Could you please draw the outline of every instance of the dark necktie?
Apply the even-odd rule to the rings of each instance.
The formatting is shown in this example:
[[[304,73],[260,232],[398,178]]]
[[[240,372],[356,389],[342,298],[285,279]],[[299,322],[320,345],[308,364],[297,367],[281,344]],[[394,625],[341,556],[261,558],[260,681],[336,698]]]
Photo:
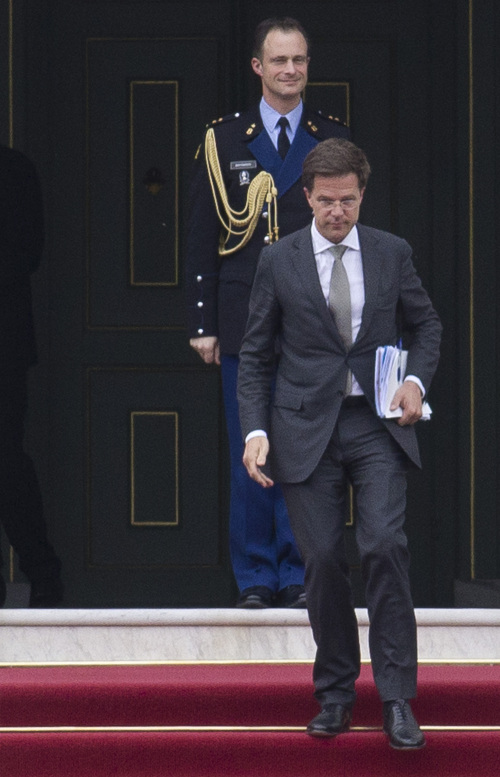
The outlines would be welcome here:
[[[342,257],[348,246],[342,245],[336,245],[329,248],[334,257],[334,261],[330,283],[329,303],[329,307],[333,314],[340,334],[348,350],[352,344],[352,325],[350,288],[347,273],[342,261]],[[349,369],[345,391],[346,395],[350,394],[352,387],[352,375]]]
[[[280,127],[280,131],[278,137],[278,151],[282,159],[285,159],[287,153],[290,146],[290,142],[287,134],[286,129],[289,125],[289,122],[287,118],[282,116],[277,122]]]

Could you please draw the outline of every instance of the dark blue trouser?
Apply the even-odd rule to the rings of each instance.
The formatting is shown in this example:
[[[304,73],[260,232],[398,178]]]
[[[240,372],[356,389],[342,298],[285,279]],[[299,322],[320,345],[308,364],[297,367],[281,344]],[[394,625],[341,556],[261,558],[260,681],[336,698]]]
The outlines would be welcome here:
[[[239,419],[237,396],[237,377],[239,357],[225,354],[221,359],[222,376],[227,430],[229,439],[231,471],[230,507],[230,549],[234,575],[240,592],[255,585],[266,586],[275,592],[293,584],[303,584],[304,570],[289,523],[288,515],[280,486],[276,485],[270,489],[264,489],[249,477],[242,462],[244,446]]]

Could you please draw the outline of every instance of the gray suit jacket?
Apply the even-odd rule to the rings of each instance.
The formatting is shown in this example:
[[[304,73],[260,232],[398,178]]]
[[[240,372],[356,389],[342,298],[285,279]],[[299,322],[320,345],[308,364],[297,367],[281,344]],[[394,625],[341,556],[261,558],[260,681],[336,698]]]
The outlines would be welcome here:
[[[404,329],[410,333],[407,373],[419,377],[427,391],[438,363],[441,326],[439,319],[417,275],[412,262],[412,251],[407,242],[393,234],[358,225],[364,275],[365,299],[361,327],[355,342],[347,351],[323,296],[312,247],[310,227],[303,228],[262,251],[253,287],[246,333],[240,353],[238,393],[243,437],[255,429],[264,429],[270,437],[272,474],[280,482],[300,482],[306,479],[316,467],[329,442],[338,417],[348,368],[352,371],[374,409],[374,368],[376,348],[380,345],[395,344],[398,337],[398,312]],[[395,420],[382,421],[411,461],[420,467],[420,459],[414,426],[400,427]],[[275,390],[271,401],[271,386],[275,368],[276,336],[280,343]]]

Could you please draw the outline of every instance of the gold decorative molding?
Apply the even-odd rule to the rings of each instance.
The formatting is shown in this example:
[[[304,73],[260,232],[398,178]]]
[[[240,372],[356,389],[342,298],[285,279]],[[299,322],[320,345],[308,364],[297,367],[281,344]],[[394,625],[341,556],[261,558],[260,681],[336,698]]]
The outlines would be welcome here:
[[[70,661],[52,661],[36,662],[18,661],[0,662],[0,668],[43,668],[52,669],[58,667],[109,667],[122,666],[139,667],[160,666],[164,667],[175,666],[246,665],[296,665],[300,664],[314,666],[314,659],[192,659],[150,660]],[[419,659],[418,665],[427,665],[446,666],[450,665],[461,666],[483,666],[500,665],[500,659]],[[370,665],[372,660],[361,658],[360,665]]]
[[[9,0],[8,7],[8,74],[7,78],[8,82],[8,127],[9,147],[13,148],[14,142],[14,117],[13,96],[14,92],[13,85],[13,44],[14,40],[13,27],[13,0]],[[9,548],[9,582],[14,582],[14,551],[11,545]]]
[[[93,332],[180,332],[185,331],[185,324],[151,324],[107,323],[99,324],[93,323],[91,299],[92,295],[91,282],[91,239],[90,168],[90,46],[96,43],[137,42],[197,41],[205,39],[192,36],[166,37],[106,37],[95,37],[91,36],[86,38],[85,57],[85,108],[86,112],[85,125],[86,171],[86,202],[85,206],[86,238],[86,289],[85,310],[86,328]],[[178,171],[179,167],[178,158],[178,127],[176,126],[176,259],[176,276],[180,276],[178,255],[180,240],[179,236],[178,197]],[[133,283],[133,287],[154,286],[166,288],[178,287],[179,283],[177,277],[174,283]],[[178,109],[177,107],[176,124],[178,124]]]
[[[12,149],[14,145],[14,93],[13,82],[14,74],[13,57],[14,39],[14,15],[13,4],[14,0],[9,0],[8,9],[8,115],[9,137],[9,145]]]
[[[470,358],[470,568],[471,580],[475,579],[476,572],[475,545],[475,431],[475,337],[474,318],[475,314],[474,297],[474,190],[474,59],[473,36],[473,0],[469,0],[468,17],[468,41],[469,119],[468,129],[469,137],[469,273],[469,323],[470,331],[469,336]]]
[[[173,411],[132,411],[130,415],[130,443],[131,447],[130,462],[130,481],[131,487],[130,491],[131,505],[131,525],[135,527],[173,527],[179,525],[179,416],[177,412]],[[175,519],[162,521],[161,520],[141,521],[136,521],[136,512],[135,508],[136,490],[135,461],[136,457],[135,446],[135,427],[136,419],[142,417],[169,417],[173,419],[174,423],[174,431],[175,445],[174,458],[175,462],[174,483],[174,491]]]
[[[135,287],[177,287],[179,282],[179,82],[175,80],[132,80],[129,87],[130,145],[130,274],[130,286]],[[174,122],[175,130],[173,147],[175,172],[174,205],[174,277],[172,281],[135,281],[134,261],[135,257],[134,189],[135,185],[134,164],[134,128],[135,124],[134,109],[134,89],[139,86],[174,86]]]
[[[201,725],[153,726],[62,726],[32,727],[0,727],[0,733],[5,734],[70,733],[189,733],[240,733],[247,732],[251,733],[282,732],[305,733],[305,726],[217,726],[211,725],[205,726]],[[496,733],[500,732],[500,726],[496,725],[468,725],[464,726],[450,725],[435,726],[431,725],[422,725],[422,730],[428,732],[475,732]],[[367,732],[382,732],[382,726],[352,726],[349,730],[354,733]]]

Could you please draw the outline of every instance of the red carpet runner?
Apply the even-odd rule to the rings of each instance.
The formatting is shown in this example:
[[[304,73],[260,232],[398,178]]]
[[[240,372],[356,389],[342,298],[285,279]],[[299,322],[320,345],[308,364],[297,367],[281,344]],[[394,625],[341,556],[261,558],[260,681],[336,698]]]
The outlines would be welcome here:
[[[420,723],[426,730],[428,746],[420,752],[398,752],[391,750],[381,728],[381,706],[373,684],[370,666],[364,666],[357,688],[358,696],[352,731],[333,740],[315,740],[304,734],[304,727],[318,709],[312,695],[311,664],[203,664],[120,666],[0,667],[0,775],[7,777],[102,777],[111,775],[155,777],[285,777],[379,777],[495,777],[500,774],[500,665],[422,665],[419,674],[419,698],[412,704]]]

